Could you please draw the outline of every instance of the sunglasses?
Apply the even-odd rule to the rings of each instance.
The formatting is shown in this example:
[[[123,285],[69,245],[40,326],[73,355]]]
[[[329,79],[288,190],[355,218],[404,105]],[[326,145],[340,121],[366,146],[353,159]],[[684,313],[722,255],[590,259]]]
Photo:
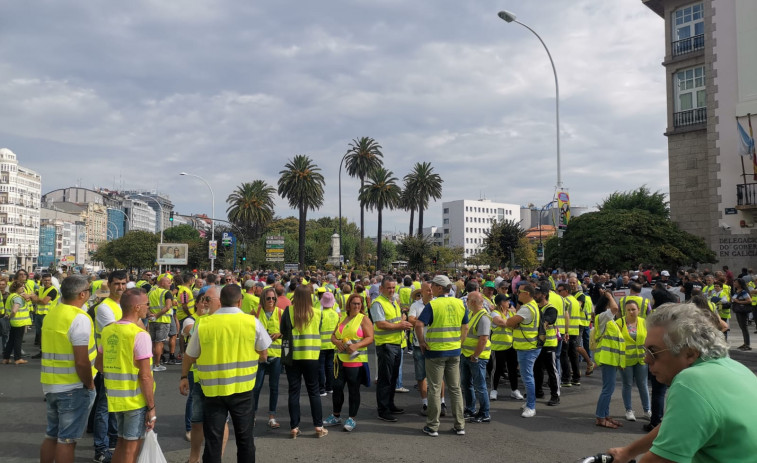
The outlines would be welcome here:
[[[266,297],[265,299],[268,301],[275,301],[276,299],[276,297]]]
[[[652,347],[647,348],[646,346],[642,346],[645,356],[649,356],[653,361],[657,361],[657,355],[660,353],[671,350],[669,348],[656,350]]]

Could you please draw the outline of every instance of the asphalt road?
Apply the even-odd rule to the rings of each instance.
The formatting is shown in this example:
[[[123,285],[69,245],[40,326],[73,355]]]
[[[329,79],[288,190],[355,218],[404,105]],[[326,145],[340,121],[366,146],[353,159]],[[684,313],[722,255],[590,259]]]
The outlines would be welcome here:
[[[508,383],[500,384],[501,400],[491,403],[492,422],[488,424],[466,424],[466,436],[457,436],[448,431],[453,425],[450,417],[443,418],[439,437],[431,438],[420,432],[426,419],[419,414],[420,400],[414,385],[412,355],[404,355],[404,383],[412,392],[397,395],[397,405],[407,410],[397,423],[387,423],[376,419],[375,388],[361,388],[361,408],[357,418],[357,428],[351,433],[342,432],[340,427],[329,428],[330,434],[322,439],[315,439],[307,397],[303,389],[301,400],[303,435],[295,441],[290,440],[286,392],[287,386],[286,375],[281,376],[278,417],[282,427],[274,432],[266,428],[267,382],[260,400],[259,425],[255,430],[258,462],[339,462],[343,461],[437,463],[466,461],[551,462],[572,462],[610,447],[627,444],[642,435],[645,418],[633,423],[624,421],[620,382],[618,383],[611,406],[611,412],[625,423],[623,428],[613,430],[594,427],[594,412],[601,385],[600,371],[583,378],[581,387],[563,388],[562,404],[557,407],[546,407],[545,399],[537,400],[537,416],[530,419],[520,418],[521,401],[509,400]],[[39,461],[39,448],[45,429],[45,405],[39,382],[40,360],[30,360],[28,365],[0,365],[0,463]],[[183,418],[185,398],[178,393],[180,370],[178,364],[155,374],[157,385],[157,429],[160,444],[169,463],[188,461],[189,443],[184,440]],[[76,462],[90,462],[94,455],[91,435],[84,435],[77,447]],[[731,355],[757,373],[757,351],[743,352],[732,350]],[[236,449],[232,434],[224,461],[236,461]],[[742,344],[741,334],[731,331],[730,345],[734,347]],[[30,355],[38,351],[31,344],[33,339],[28,335],[23,346]],[[323,398],[324,417],[331,412],[331,396]],[[635,410],[639,416],[642,408],[635,390],[633,396]]]

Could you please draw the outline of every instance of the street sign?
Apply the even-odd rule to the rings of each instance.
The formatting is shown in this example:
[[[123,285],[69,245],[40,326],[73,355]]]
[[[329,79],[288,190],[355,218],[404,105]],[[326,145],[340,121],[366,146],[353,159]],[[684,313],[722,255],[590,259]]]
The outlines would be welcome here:
[[[285,249],[284,250],[285,241],[284,237],[279,235],[270,235],[266,237],[266,244],[265,248],[266,254],[266,262],[283,262]]]
[[[231,245],[234,238],[234,236],[232,232],[224,232],[222,236],[222,245],[227,246]]]
[[[734,215],[738,213],[736,208],[725,208],[725,214],[728,215]]]
[[[284,270],[288,272],[295,271],[296,271],[299,269],[299,265],[296,263],[286,263],[284,266]]]

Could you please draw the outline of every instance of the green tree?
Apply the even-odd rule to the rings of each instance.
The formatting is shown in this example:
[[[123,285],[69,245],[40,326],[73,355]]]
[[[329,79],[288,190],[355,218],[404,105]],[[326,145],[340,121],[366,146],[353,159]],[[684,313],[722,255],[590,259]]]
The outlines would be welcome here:
[[[255,180],[251,182],[246,182],[237,187],[235,191],[229,195],[226,201],[229,206],[227,210],[229,221],[244,230],[249,237],[254,239],[260,236],[268,223],[273,219],[274,209],[273,195],[276,193],[276,189],[270,186],[264,180]]]
[[[365,178],[374,170],[382,166],[382,157],[383,159],[382,147],[372,137],[362,137],[358,139],[353,139],[348,148],[345,159],[345,163],[347,172],[351,177],[356,177],[360,179],[360,192],[362,192],[365,182]],[[360,254],[358,262],[362,265],[364,249],[364,207],[361,202],[360,209]]]
[[[408,187],[407,177],[406,175],[404,188],[402,191],[400,203],[401,208],[410,212],[410,216],[408,236],[413,236],[414,232],[413,228],[414,222],[414,216],[417,205],[416,206],[417,197],[410,194],[410,190]]]
[[[600,211],[617,211],[622,210],[626,211],[637,210],[642,210],[647,211],[651,214],[663,217],[668,219],[670,213],[669,208],[669,204],[666,200],[665,194],[660,192],[651,193],[645,185],[635,190],[626,192],[615,192],[609,195],[598,207]]]
[[[307,155],[297,155],[285,165],[285,169],[279,172],[281,176],[278,181],[278,194],[283,198],[287,199],[291,208],[298,209],[299,213],[298,262],[301,270],[305,269],[305,250],[307,214],[308,209],[315,211],[323,205],[323,201],[325,180],[320,170]]]
[[[521,242],[521,238],[526,237],[526,231],[521,227],[520,223],[513,220],[506,219],[501,221],[494,223],[489,231],[485,233],[484,246],[483,254],[489,258],[496,266],[501,266],[508,261],[512,267],[515,253]]]
[[[518,245],[514,253],[515,263],[525,269],[529,269],[530,270],[536,268],[539,264],[535,248],[535,244],[530,242],[528,238],[524,236],[525,237],[520,238]]]
[[[442,246],[434,246],[432,253],[438,256],[437,267],[444,268],[454,265],[462,265],[464,262],[464,248],[461,246],[450,247]]]
[[[399,248],[399,254],[407,261],[409,270],[424,271],[426,270],[429,259],[428,258],[431,254],[432,244],[429,237],[419,236],[407,236],[401,241]]]
[[[190,225],[186,224],[171,227],[164,230],[164,242],[171,243],[189,243],[189,242],[201,240],[199,231]]]
[[[105,267],[109,269],[114,269],[120,267],[119,263],[113,254],[113,240],[108,242],[103,242],[99,244],[97,250],[92,254],[92,259],[97,262],[102,262]]]
[[[401,190],[396,184],[397,178],[393,177],[393,173],[383,167],[379,167],[371,172],[368,177],[368,181],[362,187],[358,198],[362,207],[367,207],[371,210],[376,209],[378,214],[377,247],[377,268],[382,269],[382,214],[384,209],[394,209],[400,204]]]
[[[128,231],[123,237],[111,242],[112,252],[113,257],[121,263],[127,268],[135,268],[140,269],[153,267],[157,258],[157,248],[160,240],[157,234],[144,231]]]
[[[442,187],[443,181],[439,175],[433,172],[433,168],[429,162],[417,162],[410,173],[405,176],[406,188],[408,196],[415,199],[413,202],[418,211],[418,233],[422,235],[424,211],[428,206],[431,199],[440,199],[442,194]]]

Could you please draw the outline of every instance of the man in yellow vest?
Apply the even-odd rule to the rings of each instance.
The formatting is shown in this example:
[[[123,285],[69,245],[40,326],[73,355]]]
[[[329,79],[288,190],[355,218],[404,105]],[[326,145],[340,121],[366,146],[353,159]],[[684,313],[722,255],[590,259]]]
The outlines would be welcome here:
[[[543,389],[543,382],[544,370],[547,370],[548,381],[548,385],[550,389],[550,399],[547,403],[548,406],[556,406],[560,404],[560,392],[558,380],[557,360],[556,351],[558,345],[556,324],[558,316],[558,310],[549,302],[551,283],[547,280],[541,280],[539,284],[535,289],[535,294],[534,298],[541,312],[542,321],[546,324],[545,337],[545,341],[534,368],[535,388],[535,394],[536,398],[540,398],[544,396]]]
[[[580,386],[580,373],[578,363],[578,354],[577,350],[580,333],[580,324],[583,317],[581,305],[571,293],[568,284],[562,283],[557,284],[557,292],[564,300],[565,305],[566,333],[563,334],[564,343],[560,358],[561,366],[561,387]]]
[[[374,323],[374,335],[378,367],[377,374],[378,378],[376,391],[379,419],[395,423],[398,419],[393,415],[404,413],[404,409],[397,407],[394,402],[395,388],[398,378],[401,361],[404,330],[410,329],[413,325],[403,320],[401,310],[394,300],[396,281],[387,275],[382,281],[379,295],[371,306],[371,318]]]
[[[426,424],[422,431],[432,437],[438,436],[439,420],[441,409],[440,404],[442,388],[447,385],[454,423],[452,430],[456,435],[465,435],[464,405],[460,383],[460,362],[462,339],[467,336],[469,315],[461,300],[448,296],[452,284],[448,277],[438,274],[431,281],[431,289],[435,299],[428,303],[416,320],[414,331],[425,360],[426,377],[428,386],[428,410]]]
[[[111,456],[110,449],[115,448],[117,437],[117,424],[114,413],[109,413],[107,390],[102,372],[98,372],[95,378],[95,382],[97,393],[96,401],[93,407],[94,411],[93,430],[95,456],[94,461],[100,462],[110,460]],[[95,317],[95,342],[99,349],[102,345],[102,332],[104,328],[120,320],[123,314],[120,302],[128,281],[128,276],[125,271],[120,270],[109,273],[106,287],[110,294],[94,309]]]
[[[40,452],[40,463],[70,463],[74,461],[75,446],[85,429],[89,413],[96,395],[94,381],[96,351],[92,321],[85,311],[81,308],[90,296],[90,284],[85,276],[73,275],[66,278],[60,286],[61,300],[58,306],[46,316],[43,326],[41,372],[41,381],[47,409],[47,426]]]
[[[483,305],[483,296],[479,291],[468,294],[468,309],[470,313],[469,329],[462,343],[461,364],[461,387],[464,393],[465,405],[464,417],[468,420],[475,423],[487,423],[491,421],[489,410],[490,405],[486,382],[486,367],[491,355],[491,343],[489,339],[492,325],[491,318]],[[477,401],[479,405],[478,410],[474,409]]]
[[[205,439],[204,461],[221,462],[223,435],[227,415],[231,415],[237,447],[237,462],[255,462],[255,448],[253,440],[254,414],[254,402],[253,391],[259,361],[267,362],[267,350],[272,341],[265,328],[257,318],[249,316],[241,311],[242,293],[238,285],[225,285],[220,294],[221,307],[210,316],[197,321],[194,335],[190,338],[182,365],[182,376],[180,380],[180,390],[184,395],[189,392],[188,374],[191,364],[197,362],[197,372],[205,397],[203,405],[203,431]],[[215,298],[215,290],[209,290],[206,295]]]
[[[101,331],[97,362],[98,368],[103,372],[105,387],[108,391],[106,410],[110,410],[118,424],[117,431],[118,438],[112,460],[127,463],[136,463],[142,440],[146,431],[153,429],[156,419],[153,375],[151,369],[152,348],[150,336],[141,325],[141,319],[147,316],[149,302],[146,294],[141,288],[133,288],[125,291],[120,291],[118,303],[123,316],[119,320],[104,327]],[[115,287],[125,286],[125,278],[114,279],[113,275],[122,276],[125,272],[118,271],[110,273],[108,285],[112,296]]]
[[[43,322],[45,317],[51,308],[58,304],[59,293],[52,283],[52,278],[50,274],[46,273],[41,276],[41,287],[38,288],[35,293],[31,294],[31,300],[36,306],[36,311],[34,315],[34,324],[36,328],[35,340],[35,344],[40,344],[41,340],[41,334]],[[31,357],[34,358],[41,358],[41,352]]]
[[[173,296],[170,290],[171,281],[167,276],[159,279],[156,287],[152,288],[148,296],[150,302],[149,325],[149,332],[153,342],[154,358],[154,362],[153,371],[165,371],[166,367],[160,364],[165,342],[169,340],[170,325],[172,321],[171,311],[173,310]]]
[[[518,299],[521,305],[517,312],[507,320],[505,326],[513,329],[513,346],[517,352],[520,372],[524,383],[527,395],[521,416],[527,418],[535,416],[535,392],[534,365],[541,352],[543,343],[539,338],[539,328],[541,324],[541,313],[535,299],[535,287],[528,283],[518,286]]]

